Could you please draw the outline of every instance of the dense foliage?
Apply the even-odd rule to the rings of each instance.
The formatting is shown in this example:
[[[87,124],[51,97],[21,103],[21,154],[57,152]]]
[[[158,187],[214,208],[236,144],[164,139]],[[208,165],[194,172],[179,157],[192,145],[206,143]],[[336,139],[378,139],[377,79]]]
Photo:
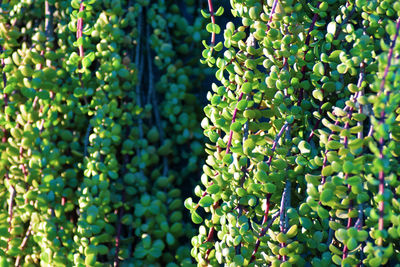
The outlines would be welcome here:
[[[189,240],[194,233],[191,224],[184,219],[181,189],[184,182],[198,176],[200,158],[202,154],[201,107],[197,93],[204,76],[203,67],[198,63],[201,53],[199,40],[207,36],[197,3],[186,1],[112,0],[94,1],[32,0],[17,1],[1,1],[0,30],[2,85],[1,111],[0,210],[0,258],[1,266],[137,266],[173,266],[191,264]]]
[[[205,46],[202,62],[217,68],[216,75],[219,84],[213,84],[208,96],[209,103],[204,109],[206,117],[202,122],[204,133],[209,139],[205,149],[208,154],[200,185],[195,190],[198,201],[188,197],[185,207],[190,210],[193,222],[200,225],[198,235],[192,238],[192,255],[200,266],[248,266],[302,266],[309,264],[316,266],[340,265],[345,266],[369,266],[394,265],[400,263],[400,202],[399,158],[400,154],[400,46],[399,34],[400,22],[400,2],[388,0],[366,1],[327,0],[323,1],[269,0],[230,0],[232,15],[239,19],[228,23],[223,31],[223,41],[217,43],[215,36],[222,32],[217,19],[224,12],[209,0],[209,11],[202,14],[211,21],[206,28],[212,34],[211,43]]]
[[[400,39],[400,1],[396,0],[232,0],[228,1],[160,0],[0,0],[0,69],[2,73],[0,105],[0,266],[193,266],[195,260],[199,266],[394,266],[400,263]],[[210,91],[202,82],[209,71],[216,74]],[[204,118],[201,97],[208,90]],[[198,181],[193,196],[183,201]],[[203,135],[207,138],[205,146],[206,158],[204,165]],[[196,231],[189,219],[199,226]],[[224,10],[230,3],[230,13]],[[227,21],[225,29],[220,21]]]

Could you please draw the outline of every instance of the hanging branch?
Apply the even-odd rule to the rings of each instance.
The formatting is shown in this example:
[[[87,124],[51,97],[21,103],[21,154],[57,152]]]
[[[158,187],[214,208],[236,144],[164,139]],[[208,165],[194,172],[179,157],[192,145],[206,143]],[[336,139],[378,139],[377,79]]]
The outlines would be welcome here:
[[[364,62],[361,62],[360,67],[360,72],[359,79],[357,85],[358,88],[360,88],[364,78],[364,74],[365,66]],[[346,244],[343,248],[343,254],[342,259],[346,258],[348,254],[348,248]],[[353,207],[353,202],[354,201],[350,200],[348,211],[348,215],[352,211]],[[348,219],[346,228],[349,229],[352,223],[352,219],[349,215]],[[347,150],[348,146],[348,138],[346,135],[344,138],[344,146]],[[350,108],[350,110],[347,116],[350,119],[352,115],[353,108]],[[349,129],[349,123],[348,120],[345,124],[344,129]],[[348,194],[349,195],[351,191],[351,185],[348,185],[347,195]],[[349,173],[345,173],[345,175],[344,179],[347,180],[349,176]],[[359,113],[362,113],[362,106],[360,106]],[[362,93],[363,92],[358,93],[361,95]],[[362,136],[362,131],[360,131],[360,132]]]
[[[8,220],[9,226],[8,231],[11,232],[12,228],[13,208],[16,191],[14,187],[11,183],[8,172],[8,170],[6,170],[5,175],[4,175],[10,186],[11,191],[10,194],[8,213]],[[3,71],[3,89],[6,88],[7,84],[7,77],[5,71],[4,73],[5,62],[4,58],[1,58],[0,61]],[[2,128],[3,133],[2,142],[3,144],[7,143],[7,133],[6,126]],[[4,108],[6,109],[8,106],[8,95],[5,93],[3,93]],[[10,237],[7,242],[7,246],[6,251],[8,251],[11,239],[11,237]],[[5,112],[4,111],[6,121],[9,121],[9,115]],[[2,46],[0,46],[0,52],[4,54],[4,50]]]
[[[335,40],[337,39],[340,33],[340,29],[341,29],[343,25],[346,25],[348,20],[350,19],[353,14],[355,10],[355,5],[353,5],[353,7],[349,14],[347,15],[337,29],[336,28],[335,34],[333,38]],[[317,130],[321,122],[322,118],[320,119],[318,119],[307,140],[307,142],[311,142],[310,141],[314,135],[316,128]],[[321,114],[322,108],[322,102],[320,102],[319,105],[318,113]],[[327,63],[324,63],[325,69],[325,75],[327,75],[327,69],[328,71],[327,65],[328,67]],[[329,51],[330,54],[332,52],[334,47],[332,46]],[[323,95],[324,92],[324,91],[325,90],[321,89]],[[345,3],[348,5],[349,3],[350,2]],[[318,7],[320,3],[319,1],[318,5]]]
[[[398,18],[396,28],[396,32],[389,50],[388,55],[388,59],[382,79],[380,86],[380,90],[378,96],[384,92],[384,88],[387,76],[390,68],[393,55],[393,51],[399,34],[400,24],[400,18]],[[382,199],[379,204],[379,215],[378,228],[380,231],[384,230],[384,200]],[[383,196],[385,187],[384,182],[385,184],[385,175],[383,169],[379,171],[379,195]],[[379,158],[382,159],[384,158],[383,152],[384,142],[384,138],[380,136],[379,143]],[[380,114],[380,119],[379,124],[383,124],[385,120],[385,111],[383,108]],[[378,245],[381,247],[383,242],[382,237],[379,237],[378,241]],[[388,99],[389,94],[389,91],[385,92]]]

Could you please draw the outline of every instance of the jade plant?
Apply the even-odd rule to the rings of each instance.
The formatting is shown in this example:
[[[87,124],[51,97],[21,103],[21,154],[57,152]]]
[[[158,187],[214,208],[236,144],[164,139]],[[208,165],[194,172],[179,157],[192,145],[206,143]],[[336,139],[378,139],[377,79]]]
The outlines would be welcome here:
[[[217,82],[213,84],[207,96],[210,103],[203,109],[206,115],[201,124],[208,139],[206,146],[207,157],[200,184],[194,190],[196,197],[187,198],[184,205],[190,212],[192,220],[198,226],[198,234],[193,237],[191,254],[200,266],[306,266],[376,266],[387,265],[394,266],[400,262],[398,224],[399,212],[398,193],[399,139],[400,39],[400,1],[343,1],[339,0],[317,1],[272,0],[266,1],[230,1],[231,13],[235,20],[227,23],[224,29],[217,21],[225,10],[209,0],[208,9],[201,12],[210,21],[206,27],[211,36],[211,42],[204,41],[203,63],[214,69]]]
[[[2,1],[0,7],[0,66],[2,73],[1,81],[0,122],[1,131],[0,190],[0,266],[192,266],[189,243],[194,231],[184,211],[182,190],[187,181],[194,181],[200,170],[199,163],[202,157],[201,106],[198,96],[200,85],[205,76],[199,61],[201,53],[199,40],[207,36],[197,3],[193,1],[75,0],[42,0],[38,1]]]

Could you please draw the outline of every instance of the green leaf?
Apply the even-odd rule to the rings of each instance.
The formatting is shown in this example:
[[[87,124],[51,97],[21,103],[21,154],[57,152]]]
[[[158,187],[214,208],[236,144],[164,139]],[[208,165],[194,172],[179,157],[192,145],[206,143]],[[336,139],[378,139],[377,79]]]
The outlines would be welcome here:
[[[332,140],[327,143],[327,148],[330,149],[336,149],[334,150],[341,148],[342,146],[342,144],[341,143],[337,141]]]
[[[202,223],[203,220],[201,216],[199,216],[194,210],[191,215],[191,217],[192,221],[196,224],[198,224]]]
[[[251,93],[252,89],[252,83],[248,82],[247,82],[243,84],[242,87],[242,91],[244,94],[248,94]]]
[[[184,206],[189,210],[193,209],[194,205],[195,206],[193,202],[191,197],[187,198],[184,202]]]
[[[86,255],[85,261],[85,265],[88,266],[94,266],[96,262],[97,258],[98,257],[94,254],[90,254]]]
[[[146,249],[142,246],[136,246],[136,248],[134,252],[134,257],[140,259],[144,258],[148,253],[148,250]]]
[[[318,206],[317,211],[318,215],[321,219],[325,219],[329,218],[329,212],[321,206]]]
[[[240,111],[241,111],[245,110],[247,106],[247,102],[249,102],[245,99],[243,99],[239,101],[237,105],[237,109]]]
[[[232,36],[232,41],[233,41],[237,42],[245,38],[246,37],[246,33],[242,31],[240,31],[236,33]]]
[[[230,129],[231,130],[234,132],[239,132],[241,131],[242,125],[240,122],[233,122],[235,123],[231,124]]]
[[[199,202],[199,205],[202,207],[207,207],[211,206],[214,202],[213,198],[207,195],[203,197],[202,197]]]
[[[224,77],[223,74],[224,69],[222,68],[220,69],[218,69],[216,73],[216,78],[221,81],[223,78]]]
[[[207,19],[211,17],[211,14],[208,13],[202,9],[200,10],[202,15],[205,19]]]
[[[218,42],[214,47],[214,48],[217,52],[222,50],[223,48],[223,43],[222,42]]]
[[[208,23],[206,27],[206,30],[211,33],[219,34],[220,33],[220,29],[219,25],[212,23]]]
[[[354,166],[352,162],[350,161],[345,161],[343,165],[343,170],[345,173],[349,173],[353,170]]]
[[[357,249],[358,243],[356,239],[352,237],[352,238],[349,239],[346,243],[347,246],[350,251],[355,249],[356,247]]]
[[[356,237],[359,242],[364,242],[368,237],[368,232],[364,230],[361,230],[357,232],[357,237]]]
[[[348,68],[346,64],[342,63],[337,66],[337,71],[341,74],[342,74],[346,73]]]
[[[212,185],[207,188],[207,192],[210,194],[215,194],[219,192],[220,188],[217,184],[214,184]]]
[[[168,232],[166,235],[166,243],[171,246],[172,245],[175,243],[175,239],[173,235],[172,234]]]
[[[348,237],[346,229],[342,228],[341,228],[336,231],[335,232],[335,236],[339,241],[343,243],[344,241],[348,239]]]
[[[350,141],[349,140],[348,147],[352,149],[357,149],[362,147],[363,145],[363,139],[362,139],[356,138],[358,139],[354,139]]]
[[[266,183],[265,185],[264,183],[263,189],[265,192],[271,194],[275,192],[276,190],[276,186],[274,184],[270,183]]]
[[[298,231],[298,226],[295,224],[296,225],[292,225],[286,233],[286,234],[288,238],[292,238],[297,235]]]
[[[359,186],[357,185],[361,184],[361,178],[357,176],[354,176],[347,179],[347,184],[349,184],[351,186]]]
[[[224,163],[228,165],[229,165],[233,162],[233,158],[232,154],[228,153],[229,154],[224,155],[223,160]]]
[[[80,1],[78,0],[72,0],[71,2],[71,6],[75,9],[79,9],[80,7]]]
[[[52,252],[50,249],[51,248],[47,248],[42,252],[41,251],[40,256],[41,262],[42,260],[45,264],[46,263],[50,264]]]
[[[318,63],[314,65],[313,70],[314,74],[316,74],[320,76],[324,76],[325,72],[325,70],[324,66],[322,62],[318,62]]]
[[[9,94],[13,92],[15,90],[15,86],[14,84],[10,84],[8,85],[3,89],[3,93],[5,94]]]
[[[331,175],[333,172],[332,168],[329,164],[329,166],[324,167],[322,170],[321,174],[326,177]]]
[[[357,121],[363,121],[368,117],[363,113],[353,113],[352,116],[353,119]]]
[[[242,255],[235,255],[235,256],[233,260],[233,261],[235,264],[235,266],[243,266],[244,262],[244,259]]]
[[[302,140],[298,145],[298,147],[301,153],[304,154],[309,154],[311,151],[311,145],[306,142],[307,141]]]
[[[323,94],[321,90],[317,89],[316,89],[314,90],[313,90],[312,94],[314,98],[320,101],[323,101]]]
[[[83,37],[79,37],[76,43],[78,46],[82,46],[84,42],[84,41]]]
[[[322,203],[326,203],[330,201],[333,197],[333,191],[331,189],[327,188],[323,190],[321,194],[320,199]]]
[[[335,35],[336,31],[337,24],[335,24],[337,23],[333,21],[329,23],[327,27],[327,32],[333,34],[331,35]]]
[[[6,253],[8,256],[15,257],[22,254],[20,253],[22,252],[20,248],[13,246],[8,249]],[[46,263],[49,263],[50,261],[49,257],[43,258],[48,261],[43,261],[41,256],[41,260]],[[11,265],[6,265],[7,267]]]
[[[336,88],[336,86],[334,82],[328,81],[330,82],[327,82],[322,85],[322,89],[328,93],[330,93],[335,92]]]
[[[223,15],[224,11],[224,9],[221,5],[215,13],[215,16],[219,16]]]
[[[300,224],[301,224],[303,228],[308,229],[310,229],[312,225],[312,223],[310,219],[306,217],[301,217],[299,218]]]
[[[259,170],[256,174],[255,176],[258,181],[262,182],[266,182],[268,180],[268,176],[266,172],[263,170]]]
[[[44,90],[42,90],[38,92],[37,95],[39,99],[46,100],[50,99],[50,95],[48,91]]]
[[[85,56],[82,62],[83,67],[86,68],[90,67],[90,66],[92,63],[92,61],[90,57],[86,56]]]
[[[390,20],[389,20],[386,26],[386,32],[390,35],[395,35],[396,33],[396,26],[394,22]]]

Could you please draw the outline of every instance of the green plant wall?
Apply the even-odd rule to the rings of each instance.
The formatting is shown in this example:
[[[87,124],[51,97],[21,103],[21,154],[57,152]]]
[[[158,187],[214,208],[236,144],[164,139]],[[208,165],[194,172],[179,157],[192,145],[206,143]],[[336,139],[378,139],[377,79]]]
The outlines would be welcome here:
[[[349,266],[399,266],[400,262],[400,184],[399,180],[400,130],[400,0],[310,0],[233,0],[229,1],[151,0],[2,0],[0,4],[0,151],[0,266]]]
[[[2,266],[191,266],[189,239],[194,234],[192,225],[185,218],[181,189],[185,183],[194,181],[202,158],[201,107],[198,96],[200,85],[205,76],[199,61],[201,53],[199,40],[207,36],[197,4],[192,1],[155,1],[111,0],[59,1],[51,0],[29,1],[11,1],[1,1],[0,23],[1,67],[2,76],[0,109],[1,141],[0,180],[0,262]]]
[[[193,190],[196,196],[186,199],[185,204],[198,228],[198,234],[192,238],[191,254],[200,266],[399,266],[399,180],[400,78],[399,1],[342,1],[338,0],[318,1],[271,0],[267,1],[230,1],[230,13],[240,21],[219,25],[218,21],[223,12],[220,2],[210,0],[202,15],[210,21],[206,27],[211,36],[211,42],[205,42],[202,62],[213,68],[218,82],[213,84],[208,95],[209,103],[204,109],[206,115],[201,124],[208,139],[206,146],[207,158],[200,184]],[[223,41],[217,42],[215,38],[223,35]]]

